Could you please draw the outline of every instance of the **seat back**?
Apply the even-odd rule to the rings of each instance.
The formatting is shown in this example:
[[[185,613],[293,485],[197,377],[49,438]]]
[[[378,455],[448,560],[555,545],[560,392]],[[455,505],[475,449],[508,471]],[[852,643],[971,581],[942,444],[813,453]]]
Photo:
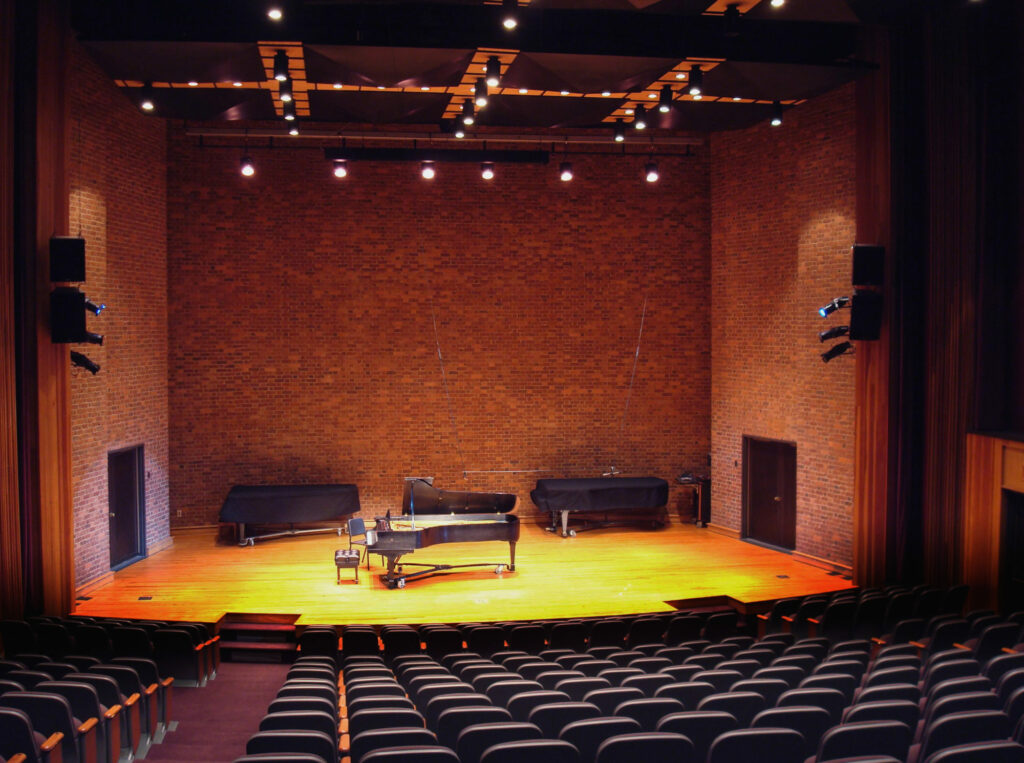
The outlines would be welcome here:
[[[824,733],[833,726],[830,714],[824,708],[809,706],[793,706],[789,707],[774,707],[763,710],[754,717],[751,723],[751,728],[763,728],[768,727],[793,729],[799,732],[803,738],[803,746],[799,754],[801,759],[813,756]]]
[[[366,730],[350,738],[350,752],[349,756],[352,763],[358,763],[366,758],[369,753],[377,749],[406,746],[438,745],[438,740],[434,733],[426,728],[412,727],[392,727]]]
[[[331,738],[322,732],[301,730],[275,730],[273,731],[259,731],[248,739],[246,746],[246,755],[254,755],[264,753],[307,753],[321,756],[327,763],[338,763],[338,750]]]
[[[601,743],[610,737],[618,735],[641,731],[640,724],[632,718],[615,716],[597,716],[597,717],[582,719],[571,722],[563,727],[559,734],[558,738],[571,744],[576,747],[580,754],[580,759],[586,763],[594,760]]]
[[[485,723],[512,722],[512,717],[508,710],[503,707],[471,706],[463,706],[444,709],[438,716],[434,728],[437,734],[438,743],[452,749],[456,749],[459,734],[467,727],[478,724]]]
[[[557,738],[564,726],[573,721],[601,716],[601,711],[595,704],[581,701],[569,701],[543,704],[535,706],[528,715],[528,722],[537,725],[546,737]]]
[[[685,736],[670,732],[647,731],[622,734],[608,738],[597,748],[596,763],[634,763],[638,758],[655,761],[674,761],[681,763],[695,760],[693,752],[693,743]]]
[[[793,752],[803,748],[804,741],[800,733],[792,729],[774,728],[750,728],[728,731],[721,734],[712,742],[706,759],[708,763],[735,763],[735,761],[757,761],[757,763],[791,763],[794,759]]]
[[[487,749],[480,759],[480,763],[522,763],[526,761],[533,763],[579,763],[579,754],[575,747],[562,740],[534,739],[526,739],[499,743]]]
[[[656,730],[681,734],[690,739],[694,747],[693,751],[694,761],[704,761],[707,757],[708,751],[713,741],[721,734],[739,728],[738,722],[731,714],[720,711],[704,711],[694,710],[674,713],[664,716],[659,720]]]

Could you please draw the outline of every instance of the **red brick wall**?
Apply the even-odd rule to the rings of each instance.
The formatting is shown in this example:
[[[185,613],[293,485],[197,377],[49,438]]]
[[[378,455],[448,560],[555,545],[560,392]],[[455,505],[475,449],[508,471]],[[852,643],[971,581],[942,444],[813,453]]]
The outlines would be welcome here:
[[[855,235],[854,136],[854,90],[851,85],[789,111],[781,127],[762,125],[746,130],[712,136],[711,209],[712,390],[711,399],[713,522],[735,529],[741,528],[742,435],[749,435],[797,443],[797,551],[843,563],[852,562],[852,514],[854,422],[854,356],[845,356],[824,365],[818,354],[833,343],[819,344],[817,333],[833,324],[848,323],[848,310],[826,321],[817,316],[817,309],[834,296],[850,294],[851,264],[849,250]]]
[[[166,126],[162,120],[142,115],[76,44],[72,52],[69,88],[70,143],[68,164],[71,188],[69,231],[86,239],[87,281],[82,288],[93,299],[109,305],[100,317],[89,316],[90,329],[105,336],[104,346],[74,346],[102,367],[97,376],[75,367],[71,374],[73,483],[76,582],[80,585],[109,571],[107,464],[108,451],[143,444],[145,459],[146,542],[149,548],[168,539],[168,450],[166,280]]]
[[[213,148],[177,132],[171,136],[168,190],[169,350],[172,525],[213,523],[232,484],[348,482],[358,483],[365,516],[398,507],[404,476],[433,475],[439,488],[516,492],[530,514],[529,491],[538,477],[598,475],[613,465],[626,473],[674,477],[682,470],[704,469],[709,448],[709,200],[707,154],[661,159],[662,181],[650,186],[640,176],[646,157],[576,156],[574,183],[559,182],[556,166],[498,166],[498,178],[486,184],[473,164],[443,164],[434,182],[423,181],[413,163],[353,163],[347,180],[336,180],[320,150],[248,147],[258,166],[256,177],[243,179],[238,170],[242,148]],[[645,296],[648,303],[636,375],[624,428],[623,419]],[[435,317],[451,400],[447,400],[435,343]],[[673,505],[684,503],[682,488],[672,494]]]

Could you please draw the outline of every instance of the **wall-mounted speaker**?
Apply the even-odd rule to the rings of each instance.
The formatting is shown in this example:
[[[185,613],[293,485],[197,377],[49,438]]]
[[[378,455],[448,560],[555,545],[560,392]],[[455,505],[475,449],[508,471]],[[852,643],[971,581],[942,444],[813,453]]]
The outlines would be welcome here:
[[[86,281],[85,266],[85,240],[80,237],[56,236],[50,238],[49,250],[50,254],[50,282],[82,282]]]
[[[852,286],[882,286],[884,282],[884,264],[885,248],[881,246],[855,244],[852,248]]]
[[[880,335],[882,316],[883,297],[880,293],[872,291],[858,290],[854,294],[851,300],[851,310],[849,332],[849,337],[854,340],[877,340]]]

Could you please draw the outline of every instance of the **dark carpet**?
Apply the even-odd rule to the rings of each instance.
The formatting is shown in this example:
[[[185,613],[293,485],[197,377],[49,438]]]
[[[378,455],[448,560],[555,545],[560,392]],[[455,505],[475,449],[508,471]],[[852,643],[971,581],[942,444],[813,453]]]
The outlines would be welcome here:
[[[187,688],[175,687],[173,701],[173,719],[178,721],[177,729],[167,735],[162,743],[151,747],[145,760],[163,763],[227,763],[245,754],[245,745],[249,737],[257,731],[259,723],[284,680],[289,666],[284,664],[242,663],[222,662],[217,677],[203,688]]]

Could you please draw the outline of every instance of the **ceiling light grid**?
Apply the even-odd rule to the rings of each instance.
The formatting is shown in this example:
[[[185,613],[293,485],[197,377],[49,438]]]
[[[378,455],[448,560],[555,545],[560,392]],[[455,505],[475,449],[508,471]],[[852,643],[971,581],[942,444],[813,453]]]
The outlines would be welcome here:
[[[463,74],[459,85],[443,88],[434,88],[434,92],[442,91],[451,96],[443,114],[443,119],[454,119],[460,115],[464,99],[474,97],[474,90],[477,80],[485,77],[488,58],[495,57],[499,60],[501,77],[503,78],[507,70],[519,53],[519,50],[488,48],[478,48],[471,59],[466,70]],[[489,88],[489,93],[503,95],[512,94],[519,95],[520,91],[515,88],[508,88],[500,86],[496,88]],[[416,90],[419,88],[411,88],[408,90]]]
[[[279,116],[283,115],[283,104],[280,97],[281,83],[274,78],[274,57],[278,50],[284,50],[288,58],[288,70],[296,116],[301,118],[310,116],[309,98],[308,91],[312,88],[307,80],[303,43],[295,41],[260,41],[258,45],[259,53],[262,60],[267,79],[263,87],[272,91],[275,111]]]
[[[657,108],[663,87],[667,85],[673,90],[673,100],[695,100],[685,91],[689,81],[689,73],[692,66],[700,66],[705,73],[724,61],[724,59],[683,59],[672,68],[642,90],[621,95],[622,101],[618,108],[604,118],[604,122],[614,123],[616,119],[628,119],[634,115],[637,106],[642,105],[647,109]],[[702,100],[719,100],[705,96]]]

